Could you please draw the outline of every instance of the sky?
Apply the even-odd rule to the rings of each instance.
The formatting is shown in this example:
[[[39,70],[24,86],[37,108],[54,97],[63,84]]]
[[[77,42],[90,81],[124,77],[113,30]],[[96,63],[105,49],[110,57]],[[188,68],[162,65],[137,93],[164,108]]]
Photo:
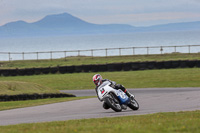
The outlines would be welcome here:
[[[129,24],[133,26],[148,26],[162,24],[184,22],[200,21],[200,0],[0,0],[0,26],[10,22],[21,20],[31,23],[37,21],[41,19],[47,15],[64,13],[66,12],[74,16],[91,23],[100,24],[109,24],[113,23],[118,24]]]

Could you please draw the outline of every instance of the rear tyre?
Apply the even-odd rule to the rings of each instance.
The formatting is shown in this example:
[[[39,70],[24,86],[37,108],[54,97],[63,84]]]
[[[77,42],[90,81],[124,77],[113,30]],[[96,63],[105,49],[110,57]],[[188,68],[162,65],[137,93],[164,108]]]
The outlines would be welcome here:
[[[133,110],[138,110],[139,109],[139,105],[137,101],[133,98],[130,99],[130,104],[128,104],[128,107],[132,109]]]
[[[115,94],[109,94],[108,97],[105,98],[105,101],[107,105],[115,111],[117,112],[121,112],[122,111],[121,104],[120,106],[118,99],[113,95]]]

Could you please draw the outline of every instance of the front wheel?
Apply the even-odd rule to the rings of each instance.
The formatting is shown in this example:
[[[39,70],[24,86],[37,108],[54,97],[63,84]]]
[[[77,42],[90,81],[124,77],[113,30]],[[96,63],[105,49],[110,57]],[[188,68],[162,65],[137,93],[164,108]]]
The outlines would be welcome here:
[[[113,94],[109,94],[111,95],[108,95],[108,97],[106,97],[104,101],[108,104],[107,105],[115,111],[117,112],[121,112],[122,110],[121,105],[120,105],[118,100]]]
[[[133,110],[138,110],[139,109],[139,105],[137,101],[133,98],[131,99],[130,100],[130,104],[129,102],[128,107],[132,109]]]

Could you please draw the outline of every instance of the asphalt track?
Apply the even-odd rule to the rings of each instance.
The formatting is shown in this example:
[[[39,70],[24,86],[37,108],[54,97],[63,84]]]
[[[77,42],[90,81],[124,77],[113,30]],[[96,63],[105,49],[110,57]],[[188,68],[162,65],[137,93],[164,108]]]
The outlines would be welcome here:
[[[115,112],[110,109],[105,111],[102,107],[102,103],[96,98],[92,98],[67,102],[63,102],[39,106],[23,108],[15,109],[10,110],[0,111],[0,125],[10,125],[24,123],[46,122],[51,121],[58,121],[78,119],[100,118],[105,117],[115,117],[122,116],[135,115],[150,114],[160,112],[172,112],[183,111],[200,110],[200,88],[149,88],[145,89],[129,89],[133,94],[133,91],[140,106],[140,109],[136,111],[133,111],[129,109],[121,112]],[[62,92],[72,93],[78,96],[91,96],[95,95],[94,90],[83,90],[79,91],[78,90],[74,91],[64,91]]]

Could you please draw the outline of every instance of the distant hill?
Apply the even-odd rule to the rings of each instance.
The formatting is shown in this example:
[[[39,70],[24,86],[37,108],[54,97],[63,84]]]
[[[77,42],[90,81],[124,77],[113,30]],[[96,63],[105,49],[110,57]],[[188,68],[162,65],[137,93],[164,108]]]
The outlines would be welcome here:
[[[199,22],[177,23],[172,24],[158,25],[146,27],[135,27],[130,25],[124,24],[95,24],[87,22],[71,15],[67,13],[62,13],[64,14],[49,15],[38,21],[37,22],[29,23],[22,21],[11,22],[6,24],[2,26],[0,26],[0,37],[11,37],[32,36],[47,36],[77,34],[101,34],[118,33],[122,33],[141,32],[149,32],[170,31],[177,31],[196,30],[200,30],[200,20]]]
[[[192,31],[196,30],[200,31],[200,21],[195,21],[197,22],[190,22],[174,23],[160,25],[156,25],[147,27],[140,27],[139,29],[140,33],[141,31],[152,32],[167,31]]]

